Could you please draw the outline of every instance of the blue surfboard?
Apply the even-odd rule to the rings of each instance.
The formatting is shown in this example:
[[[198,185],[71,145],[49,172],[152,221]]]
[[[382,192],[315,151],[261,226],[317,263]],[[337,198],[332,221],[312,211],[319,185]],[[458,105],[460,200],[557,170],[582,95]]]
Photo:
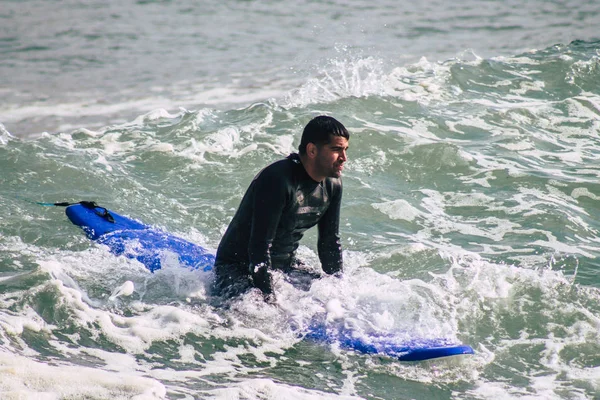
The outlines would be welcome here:
[[[111,252],[117,255],[123,255],[129,258],[138,260],[152,272],[161,268],[161,264],[168,254],[176,255],[181,265],[206,271],[211,270],[214,264],[215,258],[209,251],[200,246],[168,233],[156,229],[137,221],[100,207],[90,206],[90,203],[69,205],[66,209],[66,214],[73,224],[81,227],[89,238],[102,244],[107,245]]]
[[[211,252],[198,245],[130,218],[118,214],[88,201],[67,206],[66,214],[72,223],[82,228],[90,239],[107,246],[112,253],[137,260],[153,272],[159,269],[168,257],[176,256],[180,265],[209,272],[214,265],[215,257]],[[455,343],[447,339],[413,339],[407,340],[399,335],[372,333],[360,336],[339,322],[328,322],[324,315],[314,317],[304,334],[306,338],[322,343],[337,344],[343,348],[362,353],[381,355],[394,358],[401,361],[419,361],[475,353],[470,346]]]

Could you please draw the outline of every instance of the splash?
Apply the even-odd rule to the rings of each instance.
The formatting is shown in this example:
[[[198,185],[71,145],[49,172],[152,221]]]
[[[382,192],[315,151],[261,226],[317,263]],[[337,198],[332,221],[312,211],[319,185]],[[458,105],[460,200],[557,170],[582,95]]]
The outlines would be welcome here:
[[[11,138],[13,138],[13,136],[6,129],[4,125],[0,123],[0,145],[6,145]]]

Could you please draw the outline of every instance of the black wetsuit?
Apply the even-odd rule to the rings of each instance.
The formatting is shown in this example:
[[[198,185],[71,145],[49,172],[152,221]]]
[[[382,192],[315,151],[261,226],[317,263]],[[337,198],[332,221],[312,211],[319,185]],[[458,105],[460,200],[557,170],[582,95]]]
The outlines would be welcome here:
[[[226,296],[238,294],[252,285],[261,289],[264,294],[272,294],[270,268],[289,270],[296,264],[295,252],[305,231],[318,224],[318,254],[324,271],[329,274],[335,273],[342,270],[342,251],[339,233],[339,221],[342,192],[342,183],[340,178],[327,178],[322,182],[316,182],[307,173],[300,161],[299,155],[295,153],[266,167],[254,178],[243,198],[239,207],[218,247],[215,265],[216,280],[215,285],[217,291]]]

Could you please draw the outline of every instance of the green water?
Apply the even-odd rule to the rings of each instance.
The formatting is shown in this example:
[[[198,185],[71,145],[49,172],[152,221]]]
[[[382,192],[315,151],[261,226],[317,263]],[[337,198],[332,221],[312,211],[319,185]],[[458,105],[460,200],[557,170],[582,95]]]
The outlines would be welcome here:
[[[600,112],[598,43],[579,42],[511,57],[437,63],[423,61],[384,73],[373,59],[345,60],[345,66],[305,83],[289,95],[297,101],[270,99],[237,109],[204,108],[194,111],[154,111],[131,121],[93,130],[81,128],[30,138],[17,138],[5,132],[0,137],[0,362],[0,388],[8,394],[49,392],[56,398],[130,398],[139,394],[151,398],[361,398],[394,399],[431,398],[594,398],[600,396],[599,268]],[[345,264],[344,278],[321,278],[306,293],[278,278],[279,306],[266,305],[252,292],[224,310],[211,305],[207,291],[212,275],[172,266],[152,275],[135,261],[111,255],[106,248],[90,243],[59,208],[39,206],[36,202],[91,200],[214,250],[251,179],[265,165],[295,151],[303,125],[320,112],[334,115],[351,131],[348,167],[344,171],[344,195],[341,225]],[[407,332],[416,337],[448,337],[471,345],[477,353],[464,359],[412,364],[356,353],[299,339],[288,322],[322,312],[329,300],[339,299],[349,323],[386,332]],[[317,269],[316,232],[307,233],[299,254]],[[113,291],[128,280],[136,285],[133,295],[110,299]],[[332,99],[310,97],[319,88]]]

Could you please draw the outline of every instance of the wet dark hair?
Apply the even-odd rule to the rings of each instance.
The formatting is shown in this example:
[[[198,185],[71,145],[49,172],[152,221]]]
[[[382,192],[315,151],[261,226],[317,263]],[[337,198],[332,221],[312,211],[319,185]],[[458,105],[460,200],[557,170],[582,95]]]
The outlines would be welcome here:
[[[301,155],[306,154],[306,148],[309,143],[312,143],[318,146],[330,143],[331,139],[331,136],[338,136],[343,137],[349,140],[349,133],[342,123],[331,117],[322,115],[314,118],[305,126],[299,147],[299,152]]]

